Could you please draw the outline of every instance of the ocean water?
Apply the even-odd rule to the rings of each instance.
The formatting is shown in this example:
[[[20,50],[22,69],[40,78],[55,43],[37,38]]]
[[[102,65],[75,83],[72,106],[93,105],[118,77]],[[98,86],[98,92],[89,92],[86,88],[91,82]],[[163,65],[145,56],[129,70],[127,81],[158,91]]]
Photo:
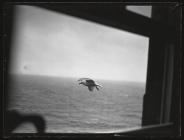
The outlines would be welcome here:
[[[53,133],[80,133],[87,132],[91,133],[105,132],[117,130],[121,130],[129,128],[138,127],[141,125],[143,95],[145,90],[145,84],[143,83],[112,81],[100,80],[96,81],[104,87],[97,91],[96,89],[92,92],[88,91],[87,87],[78,84],[77,79],[73,78],[62,78],[41,76],[25,75],[11,75],[10,79],[10,83],[8,88],[10,97],[9,100],[8,110],[16,110],[24,114],[38,114],[43,117],[46,121],[46,132]],[[23,133],[36,132],[35,127],[31,124],[23,124],[13,131],[16,133]]]

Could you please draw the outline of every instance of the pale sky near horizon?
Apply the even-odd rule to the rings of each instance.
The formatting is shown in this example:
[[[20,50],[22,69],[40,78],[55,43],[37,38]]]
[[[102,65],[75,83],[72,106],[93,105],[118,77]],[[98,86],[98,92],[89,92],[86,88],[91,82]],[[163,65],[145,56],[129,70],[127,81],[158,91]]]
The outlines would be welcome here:
[[[14,38],[12,43],[13,47],[12,52],[10,73],[46,75],[52,76],[77,77],[88,77],[98,79],[120,80],[141,82],[145,82],[146,78],[147,64],[148,50],[149,38],[134,34],[110,27],[74,17],[49,11],[44,9],[30,6],[17,6],[16,15],[16,23],[14,27]]]

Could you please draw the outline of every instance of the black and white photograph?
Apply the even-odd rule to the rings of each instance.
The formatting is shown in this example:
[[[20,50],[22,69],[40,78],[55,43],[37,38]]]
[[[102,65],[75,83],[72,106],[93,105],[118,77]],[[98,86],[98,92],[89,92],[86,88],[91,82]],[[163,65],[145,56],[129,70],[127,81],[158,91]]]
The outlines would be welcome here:
[[[148,3],[136,4],[135,3],[120,3],[12,3],[4,4],[6,15],[5,19],[6,35],[4,46],[6,52],[3,56],[4,68],[4,77],[5,83],[4,90],[4,135],[8,137],[11,136],[24,136],[34,134],[44,136],[64,135],[71,136],[85,135],[92,136],[133,136],[142,137],[146,136],[165,137],[181,136],[180,126],[181,120],[181,99],[180,83],[181,61],[180,57],[181,47],[181,7],[180,3],[160,3],[160,4]]]

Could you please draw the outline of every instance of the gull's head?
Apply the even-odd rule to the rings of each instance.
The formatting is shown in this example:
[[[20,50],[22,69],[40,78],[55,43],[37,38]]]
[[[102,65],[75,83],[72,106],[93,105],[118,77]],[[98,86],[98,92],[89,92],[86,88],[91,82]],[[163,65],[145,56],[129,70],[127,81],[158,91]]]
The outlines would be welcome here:
[[[79,86],[81,84],[85,84],[83,82],[79,82]]]

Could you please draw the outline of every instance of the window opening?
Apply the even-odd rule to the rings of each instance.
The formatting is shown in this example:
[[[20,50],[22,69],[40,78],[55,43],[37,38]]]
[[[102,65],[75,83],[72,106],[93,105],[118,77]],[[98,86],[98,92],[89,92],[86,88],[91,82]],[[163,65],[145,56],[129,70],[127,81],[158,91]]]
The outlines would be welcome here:
[[[15,110],[24,113],[39,113],[46,121],[46,132],[61,133],[100,132],[105,132],[141,126],[142,112],[142,103],[145,90],[146,75],[149,38],[92,22],[67,15],[53,12],[31,6],[16,6],[16,23],[14,27],[14,36],[11,53],[11,64],[9,73],[10,77],[9,91],[10,95],[10,102],[8,106],[8,110]],[[103,86],[91,91],[85,86],[79,84],[78,79],[86,77],[94,80]],[[23,133],[28,133],[32,131],[26,126],[26,130],[23,125],[16,132]]]

